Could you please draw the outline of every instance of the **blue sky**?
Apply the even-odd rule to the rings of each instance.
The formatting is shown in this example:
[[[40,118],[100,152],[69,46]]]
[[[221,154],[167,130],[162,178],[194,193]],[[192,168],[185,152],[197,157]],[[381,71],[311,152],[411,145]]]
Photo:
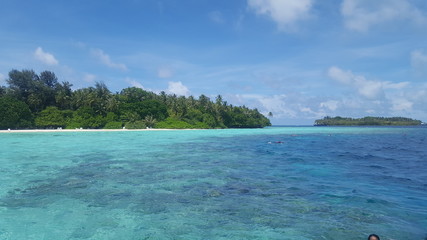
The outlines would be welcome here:
[[[315,119],[327,116],[403,116],[427,121],[427,2],[423,0],[217,0],[122,0],[25,1],[2,0],[0,14],[0,84],[5,85],[10,69],[32,69],[38,72],[46,70],[54,71],[61,81],[68,81],[78,88],[93,86],[96,81],[103,81],[114,92],[130,86],[140,87],[155,92],[163,91],[187,96],[205,94],[213,99],[220,93],[228,103],[258,108],[263,113],[273,112],[272,124],[312,124]]]

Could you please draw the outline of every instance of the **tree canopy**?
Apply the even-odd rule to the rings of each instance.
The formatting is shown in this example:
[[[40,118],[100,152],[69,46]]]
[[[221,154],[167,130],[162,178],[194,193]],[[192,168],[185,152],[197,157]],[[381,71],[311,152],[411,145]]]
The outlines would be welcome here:
[[[224,101],[222,96],[218,95],[213,103],[207,95],[202,95],[197,98],[191,96],[187,97],[163,92],[158,94],[135,87],[126,88],[117,93],[112,93],[103,82],[96,82],[95,86],[73,90],[70,82],[60,82],[53,72],[44,71],[37,75],[33,70],[13,70],[9,72],[9,77],[6,81],[8,86],[0,86],[0,129],[45,128],[92,128],[96,129],[103,128],[144,128],[148,127],[161,128],[258,128],[271,125],[270,121],[256,109],[251,109],[244,106],[233,106]]]
[[[403,117],[375,117],[353,118],[346,118],[338,116],[336,117],[331,117],[327,116],[322,119],[316,120],[315,123],[316,126],[406,126],[421,125],[422,123],[421,121]]]
[[[33,126],[33,116],[27,104],[22,101],[6,96],[0,96],[0,129],[17,128],[27,128]]]

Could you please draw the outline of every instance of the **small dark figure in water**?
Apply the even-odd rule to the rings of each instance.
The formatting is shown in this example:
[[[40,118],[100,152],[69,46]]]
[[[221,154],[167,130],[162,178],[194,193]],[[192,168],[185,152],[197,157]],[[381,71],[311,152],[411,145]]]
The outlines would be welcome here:
[[[379,236],[375,234],[372,234],[368,236],[368,240],[380,240],[380,237]]]

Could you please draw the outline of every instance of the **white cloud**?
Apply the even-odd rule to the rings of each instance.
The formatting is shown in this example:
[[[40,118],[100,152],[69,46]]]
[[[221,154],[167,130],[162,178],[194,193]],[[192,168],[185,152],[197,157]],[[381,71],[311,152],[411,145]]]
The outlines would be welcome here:
[[[355,81],[355,85],[358,89],[359,94],[370,99],[374,99],[379,97],[383,94],[382,83],[378,81],[371,81],[366,79],[362,76],[358,77],[356,77]]]
[[[244,105],[250,108],[257,108],[260,112],[266,116],[270,112],[272,112],[274,117],[271,120],[273,124],[293,124],[291,125],[313,124],[315,119],[323,117],[327,115],[324,110],[319,108],[320,99],[319,98],[298,93],[290,93],[288,94],[269,95],[255,94],[235,94],[224,95],[224,99],[228,102],[234,105]]]
[[[410,94],[411,100],[422,105],[424,108],[427,103],[427,84],[424,84],[424,86],[418,87],[415,91]]]
[[[416,75],[422,77],[427,76],[427,54],[420,50],[416,50],[411,53],[411,63],[412,67],[414,70]]]
[[[322,108],[326,108],[332,111],[335,111],[338,107],[339,102],[337,101],[331,100],[327,100],[329,101],[321,102],[319,106]]]
[[[321,111],[317,112],[316,111],[311,109],[310,107],[304,106],[300,106],[299,108],[300,112],[309,116],[312,118],[321,118],[325,116],[325,113]]]
[[[111,60],[110,56],[105,53],[100,49],[92,49],[91,52],[92,56],[93,56],[99,60],[102,63],[107,66],[111,68],[118,69],[124,71],[128,70],[127,69],[126,65],[121,63],[116,63]]]
[[[392,99],[391,100],[392,106],[392,110],[396,112],[401,112],[410,111],[412,110],[413,102],[410,101],[404,98],[394,98]]]
[[[348,95],[331,99],[327,97],[318,97],[303,93],[294,93],[275,95],[249,94],[235,95],[224,95],[225,99],[230,103],[234,105],[245,105],[251,108],[256,108],[266,116],[269,112],[273,112],[274,118],[272,118],[273,124],[312,124],[314,120],[328,116],[344,116],[353,117],[376,116],[405,116],[423,119],[422,116],[427,116],[423,108],[427,102],[427,83],[423,90],[421,85],[415,88],[404,89],[404,91],[388,91],[383,99],[370,99],[356,95]],[[412,91],[415,89],[421,89],[417,91]]]
[[[173,76],[173,72],[170,68],[166,67],[161,67],[157,69],[157,76],[160,78],[169,78]]]
[[[255,94],[246,94],[244,95],[235,95],[239,100],[239,105],[245,104],[253,108],[257,108],[266,115],[269,111],[273,113],[276,120],[291,119],[296,119],[300,118],[311,121],[316,118],[319,118],[325,115],[324,111],[321,109],[316,109],[318,100],[311,97],[298,94],[293,94],[287,95],[283,94],[270,96],[267,96]]]
[[[127,79],[126,77],[125,82],[129,83],[132,87],[136,87],[138,88],[145,89],[143,85],[138,81],[134,79],[128,78]]]
[[[92,74],[86,74],[83,76],[83,80],[86,82],[90,83],[94,83],[96,78],[96,75]]]
[[[404,20],[412,22],[419,25],[423,25],[427,24],[427,17],[407,0],[374,0],[376,1],[368,0],[343,0],[341,7],[341,13],[344,17],[345,25],[348,29],[363,32],[368,30],[373,26],[388,22],[399,20]]]
[[[294,118],[298,117],[298,113],[295,108],[290,105],[289,97],[285,95],[273,95],[275,96],[267,97],[259,97],[258,100],[262,105],[262,107],[268,111],[273,113],[275,117],[280,118]]]
[[[178,82],[174,82],[170,81],[172,82],[168,82],[168,87],[167,92],[178,95],[187,96],[191,95],[190,94],[190,92],[188,88],[179,81]]]
[[[342,98],[338,104],[340,113],[346,113],[346,116],[357,116],[364,112],[371,115],[388,116],[404,116],[413,117],[426,116],[425,111],[418,111],[423,108],[427,98],[427,84],[423,87],[422,85],[408,82],[399,82],[395,83],[386,81],[368,80],[363,76],[354,74],[350,71],[345,71],[337,67],[331,67],[328,73],[331,78],[341,83],[354,89],[358,95],[347,95]],[[328,107],[328,105],[322,102],[319,106],[323,107]],[[330,107],[330,110],[336,111]]]
[[[214,12],[210,12],[209,15],[210,20],[216,23],[222,24],[225,23],[225,19],[223,15],[220,11],[212,11]]]
[[[341,83],[346,84],[351,84],[353,80],[353,74],[349,71],[344,71],[341,69],[337,67],[333,66],[334,67],[329,68],[328,73],[329,77]]]
[[[277,23],[280,30],[288,30],[293,28],[295,23],[308,17],[309,16],[309,12],[313,4],[313,0],[248,0],[249,7],[253,9],[258,15],[267,15]]]
[[[57,65],[58,63],[58,62],[52,54],[42,51],[44,50],[40,47],[39,47],[35,50],[34,55],[34,57],[38,60],[47,65]]]
[[[397,90],[405,88],[405,87],[409,86],[410,83],[408,82],[390,83],[392,82],[384,81],[386,82],[382,82],[382,87],[385,89],[395,89]]]
[[[355,75],[350,71],[345,71],[337,67],[331,67],[328,72],[329,77],[343,84],[351,86],[356,89],[359,94],[369,99],[373,99],[377,98],[382,97],[383,93],[383,89],[388,88],[400,88],[404,87],[408,84],[404,82],[400,83],[394,83],[371,80],[366,79],[364,76],[359,75]]]

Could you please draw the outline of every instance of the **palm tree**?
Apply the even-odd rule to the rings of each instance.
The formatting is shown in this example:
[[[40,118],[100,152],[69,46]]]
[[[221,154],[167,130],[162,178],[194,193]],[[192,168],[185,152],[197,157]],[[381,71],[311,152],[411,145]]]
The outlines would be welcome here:
[[[155,125],[157,121],[156,120],[152,115],[147,115],[149,116],[146,116],[144,120],[143,120],[146,126],[150,128],[154,127],[154,125]]]

